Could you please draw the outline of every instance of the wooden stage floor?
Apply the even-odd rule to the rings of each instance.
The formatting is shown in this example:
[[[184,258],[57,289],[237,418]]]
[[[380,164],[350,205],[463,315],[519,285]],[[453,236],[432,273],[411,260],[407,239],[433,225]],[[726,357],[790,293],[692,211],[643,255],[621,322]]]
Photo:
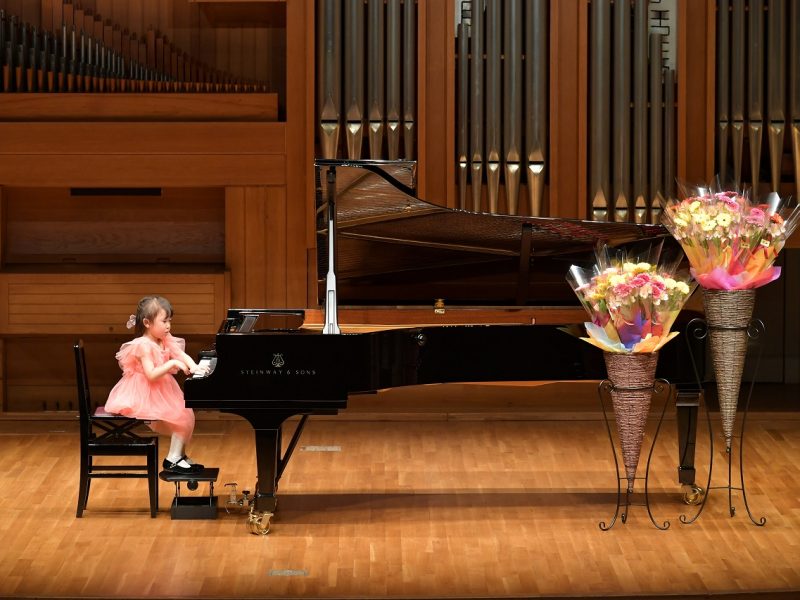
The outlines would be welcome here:
[[[488,390],[500,398],[491,411],[466,395],[459,409],[443,413],[424,397],[399,409],[385,397],[357,402],[340,416],[311,419],[282,481],[272,533],[263,537],[248,534],[244,513],[222,509],[213,521],[172,521],[169,514],[173,486],[161,482],[159,517],[150,519],[144,480],[95,480],[84,519],[74,518],[78,480],[78,436],[74,415],[4,416],[0,423],[0,597],[73,598],[476,598],[649,596],[743,598],[800,598],[800,412],[752,412],[746,436],[747,496],[754,515],[767,517],[766,527],[755,527],[748,518],[739,493],[734,494],[737,515],[729,517],[726,495],[714,489],[698,522],[683,526],[678,517],[696,510],[683,504],[676,474],[676,437],[671,408],[654,450],[648,488],[655,518],[672,523],[667,532],[654,529],[643,507],[632,507],[629,518],[604,533],[597,524],[613,517],[616,495],[614,463],[602,418],[596,407],[565,406],[556,396],[551,407],[538,411],[513,398],[513,392],[499,386]],[[252,431],[243,420],[211,414],[199,420],[190,454],[207,465],[221,468],[217,491],[223,506],[227,481],[253,490],[255,467]],[[709,442],[702,427],[698,443],[698,482],[706,484]],[[724,453],[716,452],[713,484],[720,485],[726,474]]]

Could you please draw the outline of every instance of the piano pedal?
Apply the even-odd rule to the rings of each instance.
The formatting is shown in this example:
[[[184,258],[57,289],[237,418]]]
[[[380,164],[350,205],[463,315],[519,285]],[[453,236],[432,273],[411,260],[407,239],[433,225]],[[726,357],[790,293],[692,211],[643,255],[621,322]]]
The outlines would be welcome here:
[[[241,496],[239,496],[236,482],[224,483],[224,487],[227,488],[227,498],[225,506],[226,512],[230,514],[231,510],[236,509],[247,508],[251,506],[253,500],[249,490],[243,490]]]
[[[186,520],[217,519],[217,498],[214,494],[214,484],[218,478],[219,468],[206,468],[198,472],[185,474],[163,471],[159,473],[159,479],[175,484],[175,494],[171,507],[171,519],[176,520]],[[181,484],[185,483],[189,491],[197,490],[200,482],[209,482],[209,494],[205,496],[182,496],[181,491]]]

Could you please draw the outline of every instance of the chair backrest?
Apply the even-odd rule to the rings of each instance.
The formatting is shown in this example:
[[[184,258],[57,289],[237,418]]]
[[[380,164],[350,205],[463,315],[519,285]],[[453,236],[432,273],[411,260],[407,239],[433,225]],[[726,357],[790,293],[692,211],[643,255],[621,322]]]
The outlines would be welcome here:
[[[83,341],[79,339],[73,346],[74,352],[76,371],[81,440],[85,444],[93,435],[91,421],[92,409],[89,383]]]

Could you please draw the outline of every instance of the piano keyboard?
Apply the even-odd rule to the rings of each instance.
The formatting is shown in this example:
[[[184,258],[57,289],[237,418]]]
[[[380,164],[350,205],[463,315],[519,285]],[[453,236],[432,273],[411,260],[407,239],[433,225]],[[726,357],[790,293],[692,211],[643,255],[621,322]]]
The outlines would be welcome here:
[[[207,368],[206,372],[199,372],[195,373],[190,377],[193,379],[202,379],[207,377],[213,373],[217,363],[217,357],[204,357],[199,361],[198,366]]]

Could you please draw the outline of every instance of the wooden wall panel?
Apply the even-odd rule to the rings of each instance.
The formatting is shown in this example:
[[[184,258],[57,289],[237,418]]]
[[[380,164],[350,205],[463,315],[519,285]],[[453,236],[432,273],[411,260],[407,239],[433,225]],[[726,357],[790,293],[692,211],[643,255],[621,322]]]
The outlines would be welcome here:
[[[75,196],[66,188],[5,188],[5,209],[3,219],[6,233],[3,264],[126,263],[191,263],[224,264],[224,190],[220,188],[165,188],[156,196],[133,197],[116,195]]]
[[[281,156],[286,153],[286,125],[281,123],[146,123],[116,122],[87,124],[83,123],[38,123],[0,123],[0,156],[7,158],[20,155],[81,155],[99,153],[107,154],[218,155],[272,155]]]
[[[246,291],[245,287],[247,259],[244,231],[247,217],[245,209],[245,187],[227,187],[225,191],[225,245],[226,267],[230,273],[231,302],[234,307],[246,306]]]
[[[270,93],[211,93],[205,94],[141,93],[109,94],[87,93],[62,94],[16,93],[0,95],[0,123],[17,121],[46,122],[70,121],[95,124],[99,122],[126,121],[167,123],[172,122],[229,122],[233,127],[239,122],[278,121],[278,94]]]
[[[286,189],[282,187],[268,187],[264,201],[266,221],[266,233],[265,246],[262,251],[266,259],[265,306],[283,308],[287,307],[287,272],[288,240],[297,237],[301,240],[303,236],[296,236],[290,234],[287,227],[287,202]]]
[[[226,189],[226,264],[231,274],[231,300],[234,306],[282,308],[287,306],[287,239],[300,236],[288,235],[286,223],[287,219],[286,187],[231,187]]]
[[[586,218],[587,213],[586,170],[586,114],[587,68],[586,64],[587,16],[587,0],[561,0],[550,3],[551,18],[550,63],[550,155],[549,216],[558,217]]]
[[[286,303],[290,306],[316,305],[316,292],[308,284],[308,252],[316,246],[314,231],[314,177],[312,168],[314,156],[314,102],[309,100],[314,97],[314,58],[315,54],[314,3],[310,0],[287,3],[286,48],[286,137],[287,141],[286,202],[286,226],[289,234],[286,249]]]
[[[5,155],[0,162],[0,182],[13,186],[38,186],[44,183],[57,187],[168,187],[225,186],[245,183],[257,185],[281,185],[285,183],[285,157],[281,155],[184,155],[170,154],[158,155],[124,154],[111,155],[103,154],[84,155],[50,155],[44,162],[41,155]]]
[[[244,306],[266,307],[267,270],[269,263],[273,262],[273,257],[266,257],[266,241],[269,234],[266,216],[266,191],[262,188],[244,188],[244,206],[245,212],[244,231],[239,234],[244,236],[246,264],[245,271],[245,299]]]
[[[83,273],[0,273],[0,335],[59,335],[113,334],[126,332],[125,323],[141,297],[151,294],[163,295],[170,299],[176,310],[174,321],[175,329],[192,333],[210,333],[216,331],[225,314],[230,298],[225,272],[178,273],[166,271],[162,274],[155,272]]]
[[[677,101],[678,139],[678,156],[677,177],[687,181],[702,182],[710,180],[714,174],[715,124],[715,76],[716,2],[712,0],[678,0],[678,42],[677,63],[678,85]]]
[[[456,203],[455,190],[455,124],[454,101],[455,96],[454,45],[454,16],[453,0],[421,3],[418,14],[418,34],[420,43],[418,49],[418,95],[419,103],[418,156],[420,167],[418,174],[418,195],[426,200],[440,205],[454,207]]]

